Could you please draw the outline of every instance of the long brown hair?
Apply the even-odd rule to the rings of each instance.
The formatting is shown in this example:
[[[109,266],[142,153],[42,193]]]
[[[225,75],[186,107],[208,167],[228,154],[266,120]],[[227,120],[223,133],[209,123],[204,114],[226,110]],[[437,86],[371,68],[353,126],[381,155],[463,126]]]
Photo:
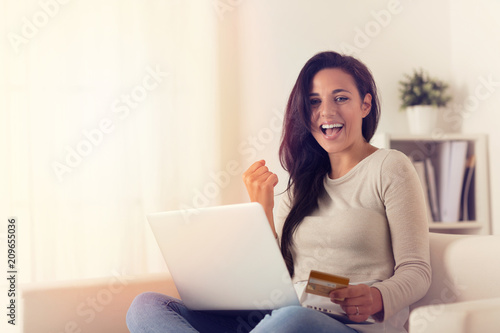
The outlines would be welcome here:
[[[313,77],[321,70],[327,68],[340,68],[354,78],[361,100],[368,92],[372,97],[372,104],[370,113],[362,121],[362,134],[366,142],[370,141],[377,127],[380,113],[376,84],[368,68],[360,61],[350,56],[341,55],[335,52],[323,52],[317,54],[308,60],[300,72],[289,98],[286,108],[284,120],[284,125],[279,152],[281,164],[289,174],[287,190],[291,204],[291,209],[284,223],[281,240],[281,251],[291,276],[294,275],[293,257],[290,249],[293,244],[293,234],[305,217],[313,212],[318,206],[318,199],[324,192],[324,176],[331,171],[330,161],[327,153],[317,142],[311,133],[311,114],[309,99]]]

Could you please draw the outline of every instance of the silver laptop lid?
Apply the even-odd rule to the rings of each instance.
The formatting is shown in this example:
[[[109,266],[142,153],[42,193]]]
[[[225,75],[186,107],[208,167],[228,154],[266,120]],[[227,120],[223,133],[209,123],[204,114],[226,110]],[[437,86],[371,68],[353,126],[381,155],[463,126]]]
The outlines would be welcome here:
[[[150,214],[147,217],[151,227],[182,300],[188,308],[195,310],[238,310],[273,309],[289,305],[300,305],[299,301],[288,272],[262,206],[257,203],[241,204]]]

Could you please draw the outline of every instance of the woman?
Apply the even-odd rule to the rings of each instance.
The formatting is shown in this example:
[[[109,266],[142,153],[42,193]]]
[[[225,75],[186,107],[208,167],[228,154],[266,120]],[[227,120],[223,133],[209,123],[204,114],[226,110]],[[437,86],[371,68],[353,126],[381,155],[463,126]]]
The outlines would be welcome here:
[[[325,52],[316,55],[308,61],[300,73],[287,105],[280,155],[283,167],[290,173],[287,194],[277,214],[276,226],[273,220],[273,188],[277,183],[277,176],[268,170],[263,161],[256,162],[246,171],[244,178],[251,200],[261,203],[280,242],[281,250],[294,281],[298,283],[307,279],[311,269],[349,277],[351,282],[360,283],[331,293],[332,302],[339,304],[352,321],[360,322],[372,317],[379,322],[373,325],[348,325],[360,331],[401,332],[408,317],[408,306],[422,297],[430,285],[429,247],[425,205],[419,181],[411,163],[403,154],[393,150],[378,149],[369,144],[377,126],[379,115],[379,106],[375,83],[368,69],[356,59],[331,52]]]
[[[243,178],[251,200],[263,206],[292,278],[299,288],[304,286],[312,269],[350,278],[351,286],[330,292],[330,300],[342,309],[350,320],[348,325],[327,314],[304,307],[291,306],[272,311],[258,322],[246,327],[258,332],[405,332],[403,326],[408,317],[408,306],[422,297],[430,284],[429,244],[424,199],[418,177],[407,157],[396,151],[377,148],[369,144],[377,126],[379,117],[379,105],[375,83],[368,69],[358,60],[332,52],[323,52],[312,57],[301,71],[289,99],[286,110],[280,154],[282,165],[290,174],[287,193],[274,218],[274,189],[279,179],[266,167],[264,161],[255,162],[244,174]],[[138,296],[129,310],[127,321],[131,332],[192,332],[198,331],[215,332],[241,331],[241,317],[222,317],[186,309],[180,301],[156,294]],[[376,324],[365,324],[368,318],[376,319]]]

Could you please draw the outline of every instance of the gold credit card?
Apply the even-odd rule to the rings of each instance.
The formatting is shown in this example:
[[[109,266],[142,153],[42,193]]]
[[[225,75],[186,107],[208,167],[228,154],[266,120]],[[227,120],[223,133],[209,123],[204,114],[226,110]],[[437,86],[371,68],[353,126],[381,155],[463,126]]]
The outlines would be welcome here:
[[[347,287],[349,283],[349,278],[341,276],[325,273],[313,270],[311,270],[309,278],[308,283],[305,290],[308,293],[326,297],[329,297],[330,292],[333,290],[345,287]]]

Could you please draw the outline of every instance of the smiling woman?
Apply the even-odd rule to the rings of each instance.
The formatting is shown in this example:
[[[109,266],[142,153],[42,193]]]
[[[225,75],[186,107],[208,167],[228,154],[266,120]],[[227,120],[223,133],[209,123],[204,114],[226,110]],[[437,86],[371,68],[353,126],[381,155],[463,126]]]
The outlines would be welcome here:
[[[375,148],[370,142],[378,123],[379,111],[376,85],[368,68],[355,58],[332,52],[322,52],[309,59],[300,72],[288,101],[285,115],[284,132],[280,148],[280,156],[283,167],[289,172],[288,186],[283,201],[273,217],[274,205],[273,189],[277,182],[277,176],[260,161],[254,163],[245,173],[244,180],[251,200],[262,204],[281,247],[281,251],[297,289],[303,291],[311,271],[318,271],[350,278],[351,286],[332,291],[321,307],[327,306],[333,310],[342,309],[351,321],[337,332],[348,332],[351,327],[360,332],[404,332],[402,325],[408,318],[408,306],[425,294],[430,282],[429,246],[425,206],[419,180],[409,159],[400,152]],[[257,325],[256,331],[276,325],[283,328],[299,318],[290,316],[284,320],[277,311]],[[307,327],[309,331],[328,332],[338,325],[336,319],[324,315],[323,320],[317,319]],[[371,325],[357,324],[373,318],[377,323]],[[308,303],[307,294],[302,294],[302,301]],[[298,328],[295,332],[307,332]]]
[[[368,148],[369,146],[364,147],[366,142],[361,133],[362,127],[362,120],[369,115],[371,108],[372,95],[368,93],[361,97],[352,76],[340,68],[326,68],[318,72],[313,78],[310,96],[311,122],[311,133],[324,150],[329,154],[335,176],[331,174],[331,178],[338,178],[345,173],[340,166],[335,165],[339,155],[351,153]]]
[[[323,52],[314,56],[304,65],[293,88],[286,108],[280,154],[282,164],[290,176],[284,200],[274,216],[274,188],[278,182],[278,176],[269,169],[264,159],[253,163],[242,176],[251,201],[261,204],[280,247],[286,265],[303,305],[307,303],[307,295],[303,293],[311,272],[315,271],[347,277],[352,283],[346,287],[332,290],[319,308],[332,311],[319,311],[303,306],[287,306],[265,312],[265,317],[247,322],[243,331],[288,333],[321,332],[372,332],[399,333],[404,331],[403,325],[408,318],[409,306],[424,295],[430,283],[429,243],[425,205],[419,179],[409,159],[400,152],[376,148],[369,143],[376,129],[379,115],[377,93],[374,81],[367,67],[356,59],[333,52]],[[241,331],[244,320],[239,312],[224,314],[192,310],[181,300],[171,296],[154,293],[143,293],[136,297],[127,314],[127,324],[130,332],[190,332]],[[345,316],[335,317],[329,313],[343,311]]]

